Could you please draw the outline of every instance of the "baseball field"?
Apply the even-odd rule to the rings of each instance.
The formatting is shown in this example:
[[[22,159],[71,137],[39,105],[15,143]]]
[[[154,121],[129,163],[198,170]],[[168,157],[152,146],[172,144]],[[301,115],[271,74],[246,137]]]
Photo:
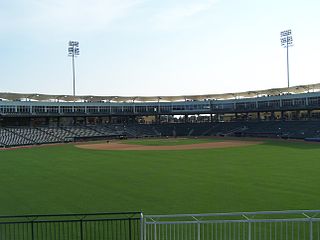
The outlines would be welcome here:
[[[33,147],[0,151],[0,215],[89,212],[138,210],[153,214],[246,211],[299,209],[320,209],[320,171],[320,145],[315,143],[294,142],[283,140],[251,140],[219,139],[152,139],[148,140],[126,140],[119,142],[106,142]]]

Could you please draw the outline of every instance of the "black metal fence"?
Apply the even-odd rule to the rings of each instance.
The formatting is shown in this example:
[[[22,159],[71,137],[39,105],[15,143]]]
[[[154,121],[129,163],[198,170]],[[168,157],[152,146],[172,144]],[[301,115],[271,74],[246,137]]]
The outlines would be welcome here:
[[[140,212],[124,212],[120,213],[106,213],[84,214],[72,214],[50,215],[33,215],[11,216],[0,216],[0,240],[140,240],[141,238],[143,223],[143,214]]]

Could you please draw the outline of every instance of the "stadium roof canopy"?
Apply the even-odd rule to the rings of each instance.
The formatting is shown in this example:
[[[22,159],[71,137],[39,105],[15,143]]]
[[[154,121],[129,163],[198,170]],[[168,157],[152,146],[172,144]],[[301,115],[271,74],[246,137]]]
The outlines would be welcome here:
[[[0,93],[0,99],[4,100],[13,101],[61,101],[92,102],[156,102],[160,101],[163,102],[167,101],[172,102],[176,101],[199,100],[223,100],[239,98],[249,98],[263,96],[271,96],[285,94],[295,94],[320,91],[320,83],[315,84],[295,86],[287,88],[276,88],[264,90],[249,91],[243,92],[230,93],[218,94],[194,95],[168,96],[95,96],[91,95],[83,96],[61,95],[36,94],[18,93],[8,93],[4,92]]]

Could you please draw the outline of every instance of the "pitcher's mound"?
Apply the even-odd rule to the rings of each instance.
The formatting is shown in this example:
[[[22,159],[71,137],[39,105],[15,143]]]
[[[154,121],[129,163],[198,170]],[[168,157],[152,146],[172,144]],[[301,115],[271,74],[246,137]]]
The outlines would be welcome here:
[[[104,150],[184,150],[199,149],[222,148],[236,147],[256,145],[261,143],[263,142],[255,141],[246,141],[228,140],[230,141],[214,142],[202,143],[182,145],[168,146],[150,146],[131,144],[125,144],[118,142],[111,142],[91,144],[81,144],[75,146],[83,149]]]

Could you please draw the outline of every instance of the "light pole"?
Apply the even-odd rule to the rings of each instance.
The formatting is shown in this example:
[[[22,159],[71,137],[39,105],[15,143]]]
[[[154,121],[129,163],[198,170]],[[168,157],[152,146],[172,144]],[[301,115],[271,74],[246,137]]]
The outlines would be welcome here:
[[[75,57],[80,55],[79,44],[79,42],[77,41],[69,41],[68,52],[68,56],[71,57],[72,57],[72,62],[73,78],[73,95],[75,98],[75,80],[76,82],[75,75]]]
[[[287,30],[286,31],[282,31],[280,34],[281,46],[287,49],[287,77],[288,89],[290,86],[289,69],[289,47],[293,46],[292,30]]]

